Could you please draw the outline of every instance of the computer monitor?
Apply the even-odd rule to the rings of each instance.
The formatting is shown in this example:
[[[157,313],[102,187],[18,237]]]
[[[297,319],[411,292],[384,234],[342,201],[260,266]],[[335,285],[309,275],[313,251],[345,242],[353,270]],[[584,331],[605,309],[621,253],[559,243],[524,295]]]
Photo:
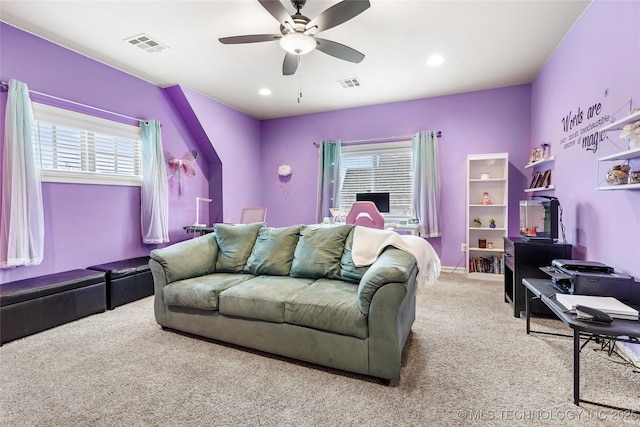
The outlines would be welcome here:
[[[381,213],[386,213],[390,212],[389,196],[388,192],[369,192],[365,193],[356,193],[356,201],[369,201],[373,202]]]

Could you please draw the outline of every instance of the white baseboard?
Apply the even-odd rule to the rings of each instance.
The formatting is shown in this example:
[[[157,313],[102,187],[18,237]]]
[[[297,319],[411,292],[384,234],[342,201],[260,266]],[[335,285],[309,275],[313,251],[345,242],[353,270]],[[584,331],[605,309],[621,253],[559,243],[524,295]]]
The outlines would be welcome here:
[[[463,268],[457,267],[459,268],[448,266],[442,266],[441,268],[441,272],[444,273],[466,274],[466,270]]]

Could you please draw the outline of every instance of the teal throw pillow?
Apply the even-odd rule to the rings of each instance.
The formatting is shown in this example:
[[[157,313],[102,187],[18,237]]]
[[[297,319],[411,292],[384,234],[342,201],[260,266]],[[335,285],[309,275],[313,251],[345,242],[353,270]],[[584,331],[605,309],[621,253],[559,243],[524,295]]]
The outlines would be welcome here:
[[[260,230],[244,270],[249,273],[257,275],[289,276],[296,246],[298,242],[300,234],[300,225],[281,228],[275,228],[267,227]]]
[[[341,259],[341,276],[342,280],[354,283],[358,283],[369,268],[369,266],[365,266],[357,267],[353,260],[352,254],[353,238],[355,227],[354,227],[346,239],[343,255]]]
[[[214,230],[216,239],[219,249],[218,257],[216,261],[216,272],[238,273],[243,271],[260,230],[265,227],[265,223],[255,223],[251,224],[239,224],[235,225],[227,224],[214,224]]]
[[[290,275],[294,277],[323,278],[340,279],[341,267],[341,259],[343,255],[345,241],[349,233],[353,227],[352,225],[341,225],[328,227],[316,226],[302,226],[300,239],[296,247]]]

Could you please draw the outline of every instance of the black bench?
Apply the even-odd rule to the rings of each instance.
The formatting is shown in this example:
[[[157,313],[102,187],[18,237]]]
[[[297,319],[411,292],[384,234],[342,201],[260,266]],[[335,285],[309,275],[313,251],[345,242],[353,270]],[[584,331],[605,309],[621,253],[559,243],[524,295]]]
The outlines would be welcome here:
[[[95,270],[103,272],[106,284],[106,292],[107,308],[111,310],[118,306],[149,296],[154,295],[154,289],[153,278],[149,266],[149,256],[142,257],[97,265],[88,267],[89,270]]]
[[[106,311],[106,298],[104,274],[88,270],[72,270],[63,272],[6,283],[0,285],[0,344],[1,344],[58,326],[92,314]]]

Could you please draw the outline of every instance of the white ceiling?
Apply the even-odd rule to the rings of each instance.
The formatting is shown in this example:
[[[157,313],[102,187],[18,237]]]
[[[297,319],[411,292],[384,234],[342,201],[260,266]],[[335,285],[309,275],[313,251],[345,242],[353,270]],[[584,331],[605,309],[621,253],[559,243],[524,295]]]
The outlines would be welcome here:
[[[209,1],[89,1],[21,1],[1,0],[0,20],[163,87],[181,84],[259,119],[273,118],[507,86],[531,82],[591,0],[555,1],[483,1],[371,0],[371,7],[353,19],[317,35],[349,46],[367,55],[361,63],[354,64],[314,51],[302,57],[301,75],[282,76],[283,51],[276,42],[223,46],[217,38],[246,34],[279,33],[279,23],[255,0]],[[148,53],[123,41],[144,32],[170,48],[160,52]],[[308,0],[301,13],[312,18],[338,1]],[[437,67],[429,67],[425,61],[436,52],[444,57],[446,62]],[[361,81],[361,87],[344,89],[337,81],[355,77]],[[258,94],[260,88],[269,88],[273,93],[266,97]],[[289,0],[281,0],[290,12],[295,12]],[[297,101],[299,83],[303,94],[301,101]]]

